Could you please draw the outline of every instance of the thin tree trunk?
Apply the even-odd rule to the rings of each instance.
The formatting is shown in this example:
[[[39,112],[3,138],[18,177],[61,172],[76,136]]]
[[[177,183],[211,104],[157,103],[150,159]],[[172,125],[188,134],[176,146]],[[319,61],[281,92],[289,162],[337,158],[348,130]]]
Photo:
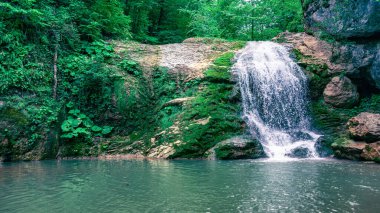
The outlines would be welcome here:
[[[57,76],[57,68],[58,52],[58,44],[55,45],[55,50],[53,62],[54,77],[53,94],[53,98],[56,99],[57,99],[57,87],[58,83]]]
[[[251,40],[255,39],[254,38],[254,19],[253,21],[254,15],[254,4],[253,0],[251,0],[252,9],[251,14]]]

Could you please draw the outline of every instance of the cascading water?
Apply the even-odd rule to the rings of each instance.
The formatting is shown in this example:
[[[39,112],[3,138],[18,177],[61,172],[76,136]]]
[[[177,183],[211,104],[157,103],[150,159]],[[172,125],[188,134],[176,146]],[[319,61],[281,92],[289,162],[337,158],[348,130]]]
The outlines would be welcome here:
[[[247,46],[236,56],[236,62],[232,70],[239,76],[239,83],[242,97],[243,109],[243,116],[249,128],[252,135],[260,140],[268,157],[276,159],[281,159],[291,157],[307,157],[312,158],[318,156],[314,147],[319,135],[310,131],[310,123],[307,111],[307,78],[298,65],[289,57],[289,53],[286,48],[276,43],[270,42],[249,42]]]

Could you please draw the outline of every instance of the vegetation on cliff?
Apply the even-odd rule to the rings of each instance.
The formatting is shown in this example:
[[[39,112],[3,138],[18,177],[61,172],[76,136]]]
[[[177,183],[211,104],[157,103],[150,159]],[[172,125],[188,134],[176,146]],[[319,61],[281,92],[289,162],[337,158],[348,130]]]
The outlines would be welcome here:
[[[322,55],[322,63],[299,51],[294,53],[310,76],[310,92],[316,128],[340,136],[343,131],[337,131],[349,118],[362,111],[378,112],[379,101],[378,94],[372,87],[378,85],[377,41],[367,44],[357,40],[341,44],[335,40],[340,38],[329,31],[318,34],[312,30],[325,30],[329,23],[322,26],[313,24],[315,20],[310,19],[312,13],[329,12],[329,1],[319,1],[273,0],[264,1],[258,0],[127,0],[72,0],[66,1],[40,0],[5,0],[0,3],[0,153],[1,159],[39,159],[59,157],[122,153],[136,153],[158,157],[162,154],[166,157],[205,157],[208,150],[221,141],[242,133],[243,125],[238,115],[239,105],[229,69],[234,51],[243,45],[245,40],[267,40],[284,31],[303,32],[304,14],[306,18],[307,31],[320,36],[327,35],[333,48],[327,55]],[[349,76],[357,86],[361,96],[358,104],[350,109],[333,108],[322,101],[323,90],[334,76]],[[205,58],[195,66],[188,66],[186,57],[177,57],[184,62],[172,66],[170,60],[174,60],[178,49],[183,50],[195,53],[190,59]],[[163,44],[183,41],[190,37],[214,37],[206,39],[187,39],[183,46],[153,46],[148,44]],[[373,33],[378,28],[376,23],[366,28],[360,27],[360,35],[368,28]],[[369,4],[379,7],[377,1],[365,1]],[[367,17],[372,21],[376,14]],[[355,23],[348,19],[344,23]],[[355,13],[362,11],[359,6]]]

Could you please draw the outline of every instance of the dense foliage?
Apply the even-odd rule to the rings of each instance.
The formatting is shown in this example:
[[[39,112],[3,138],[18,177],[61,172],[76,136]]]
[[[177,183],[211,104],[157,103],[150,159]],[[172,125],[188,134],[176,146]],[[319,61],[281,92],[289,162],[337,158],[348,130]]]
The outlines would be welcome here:
[[[256,40],[271,39],[279,33],[287,30],[297,32],[303,30],[302,18],[303,19],[301,2],[298,0],[268,0],[264,1],[260,0],[129,0],[126,5],[127,13],[131,18],[132,31],[135,38],[147,42],[162,42],[167,43],[180,41],[187,37],[197,36],[202,37],[218,37],[227,39]]]
[[[27,143],[27,150],[20,150],[25,153],[46,141],[60,140],[64,142],[81,141],[91,142],[93,138],[106,137],[112,132],[120,136],[128,135],[138,127],[149,125],[148,115],[161,93],[168,93],[174,86],[166,81],[165,73],[159,72],[154,76],[152,89],[147,85],[150,80],[143,75],[138,64],[128,58],[128,52],[123,59],[115,53],[114,47],[109,40],[134,40],[152,44],[180,42],[189,37],[216,37],[237,40],[251,40],[269,39],[283,31],[300,31],[302,21],[301,4],[296,0],[270,0],[266,1],[254,0],[79,0],[1,0],[0,5],[0,73],[0,141],[8,140],[13,144]],[[207,70],[206,77],[210,80],[217,78],[223,82],[223,76],[216,70]],[[211,85],[204,95],[230,87],[213,88]],[[144,118],[140,112],[147,112]]]

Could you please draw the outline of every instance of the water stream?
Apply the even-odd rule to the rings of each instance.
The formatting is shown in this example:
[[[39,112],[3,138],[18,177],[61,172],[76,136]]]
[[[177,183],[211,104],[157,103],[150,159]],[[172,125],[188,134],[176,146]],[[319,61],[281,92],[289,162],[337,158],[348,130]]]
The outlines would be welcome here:
[[[249,128],[252,135],[260,140],[268,157],[278,160],[290,158],[290,157],[315,158],[318,156],[315,149],[315,143],[320,136],[310,131],[310,124],[307,107],[308,103],[307,94],[307,78],[299,66],[289,57],[289,53],[286,48],[276,43],[270,42],[249,42],[247,46],[236,55],[236,62],[233,68],[234,72],[238,74],[243,106],[243,116]]]

